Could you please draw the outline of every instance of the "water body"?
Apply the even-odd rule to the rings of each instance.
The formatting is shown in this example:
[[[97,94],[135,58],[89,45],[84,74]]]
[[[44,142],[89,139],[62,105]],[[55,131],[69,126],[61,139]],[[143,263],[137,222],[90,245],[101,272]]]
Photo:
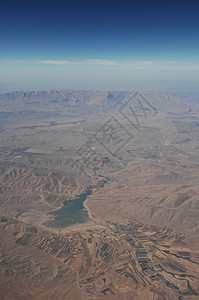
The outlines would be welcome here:
[[[85,120],[81,120],[77,121],[74,121],[62,123],[57,123],[53,121],[49,123],[51,124],[41,125],[25,126],[16,128],[17,130],[20,129],[32,129],[43,128],[55,126],[70,124],[75,124],[83,122],[85,122]]]
[[[89,196],[92,194],[92,190],[88,190],[88,191],[80,195],[75,199],[73,200],[65,201],[63,207],[55,211],[49,213],[50,215],[54,215],[55,216],[54,220],[50,220],[45,222],[44,225],[48,227],[58,228],[62,228],[79,223],[84,223],[90,220],[89,216],[87,211],[83,205],[84,202],[87,198]]]

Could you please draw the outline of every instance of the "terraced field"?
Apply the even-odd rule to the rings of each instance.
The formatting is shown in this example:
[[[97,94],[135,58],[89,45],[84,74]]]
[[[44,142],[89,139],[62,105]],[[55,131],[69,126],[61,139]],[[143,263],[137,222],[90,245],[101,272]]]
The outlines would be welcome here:
[[[62,265],[62,269],[70,269],[78,284],[78,294],[81,295],[79,299],[90,298],[97,299],[103,296],[106,299],[133,299],[139,299],[140,293],[150,299],[176,299],[180,298],[195,299],[199,296],[199,271],[198,267],[199,263],[199,251],[189,248],[187,237],[168,228],[151,225],[147,226],[142,223],[138,223],[133,220],[126,225],[120,225],[111,223],[101,224],[96,227],[92,226],[61,233],[60,234],[41,231],[37,231],[36,227],[24,226],[19,223],[17,224],[11,221],[2,223],[4,231],[12,234],[14,243],[19,247],[31,252],[37,249],[47,257],[49,262],[51,261],[50,257],[56,258],[56,262]],[[11,263],[4,259],[0,261],[2,269],[7,269]],[[27,274],[28,278],[32,275]]]

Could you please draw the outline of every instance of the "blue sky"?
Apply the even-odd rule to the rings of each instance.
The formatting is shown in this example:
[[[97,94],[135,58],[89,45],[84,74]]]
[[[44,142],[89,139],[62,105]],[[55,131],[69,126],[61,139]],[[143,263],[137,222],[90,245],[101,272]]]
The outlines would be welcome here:
[[[132,89],[136,88],[145,89],[155,89],[161,87],[180,88],[180,86],[190,88],[197,88],[199,80],[199,20],[198,16],[199,6],[198,1],[123,1],[118,2],[112,1],[42,1],[12,1],[7,1],[1,4],[0,23],[0,92],[12,89],[59,89],[63,88],[76,89]]]

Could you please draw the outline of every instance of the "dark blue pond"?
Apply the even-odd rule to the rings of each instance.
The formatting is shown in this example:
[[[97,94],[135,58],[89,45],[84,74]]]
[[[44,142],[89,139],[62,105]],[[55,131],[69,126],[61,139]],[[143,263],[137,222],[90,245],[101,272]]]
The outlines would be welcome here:
[[[61,228],[79,223],[84,223],[90,220],[87,211],[83,205],[84,202],[87,198],[89,196],[92,194],[92,190],[88,190],[88,191],[80,195],[75,199],[73,200],[65,201],[63,207],[55,211],[49,213],[50,215],[54,215],[55,216],[54,220],[50,220],[45,222],[44,225],[48,227]]]

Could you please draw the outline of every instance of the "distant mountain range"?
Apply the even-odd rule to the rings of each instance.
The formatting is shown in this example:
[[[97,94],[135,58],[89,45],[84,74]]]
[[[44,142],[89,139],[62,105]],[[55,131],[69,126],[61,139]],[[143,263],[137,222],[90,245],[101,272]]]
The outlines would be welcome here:
[[[112,91],[108,92],[96,91],[70,91],[66,90],[58,91],[53,90],[49,91],[43,91],[13,92],[0,95],[0,110],[4,112],[8,110],[18,111],[23,110],[27,111],[33,109],[41,111],[43,109],[48,110],[59,110],[59,108],[73,106],[80,107],[85,105],[99,107],[106,107],[106,110],[109,109],[117,108],[122,105],[136,93],[134,92],[124,92]],[[186,97],[180,97],[168,93],[152,92],[143,92],[141,93],[158,111],[165,112],[182,113],[199,112],[199,102],[193,99]]]

